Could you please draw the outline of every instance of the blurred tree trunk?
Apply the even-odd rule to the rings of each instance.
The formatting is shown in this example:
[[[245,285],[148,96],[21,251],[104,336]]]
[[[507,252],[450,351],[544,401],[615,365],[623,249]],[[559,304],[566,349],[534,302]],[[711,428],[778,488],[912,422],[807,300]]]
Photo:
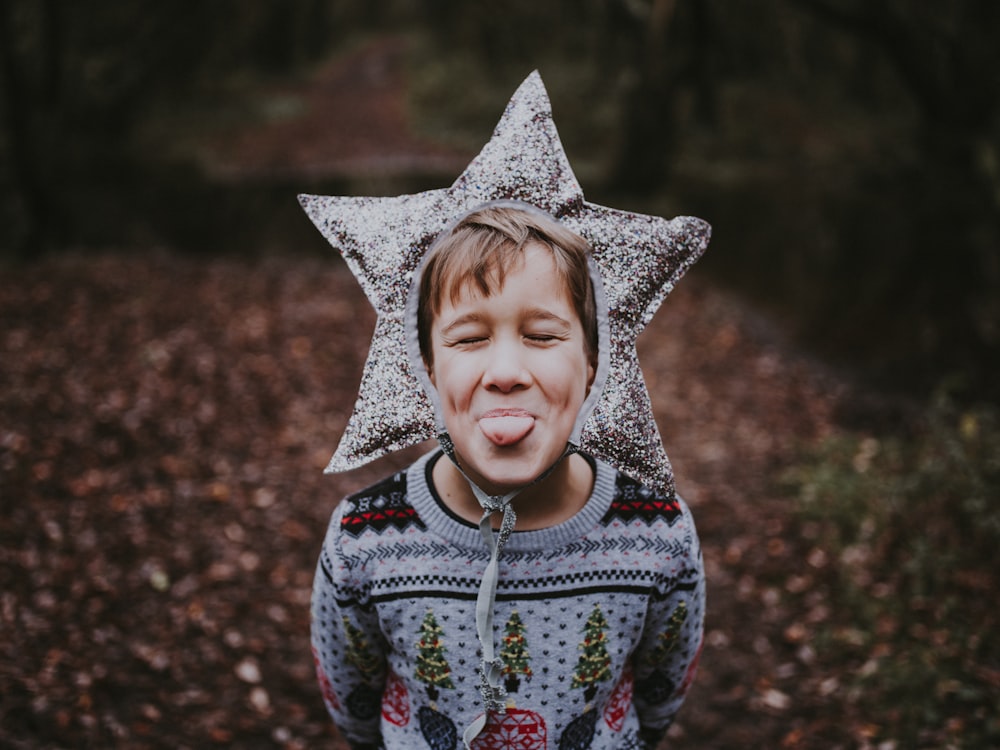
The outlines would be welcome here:
[[[915,324],[925,321],[929,330],[936,328],[929,346],[946,355],[951,349],[967,354],[975,351],[976,365],[994,373],[1000,371],[1000,170],[1000,4],[993,0],[967,0],[963,2],[938,4],[935,0],[896,4],[883,0],[791,0],[794,4],[876,46],[888,59],[920,112],[920,160],[904,185],[911,203],[912,236],[906,238],[892,273],[881,273],[885,286],[868,294],[908,303]]]
[[[644,193],[655,189],[664,179],[669,151],[673,144],[675,129],[673,96],[676,88],[676,80],[669,68],[667,58],[664,52],[666,36],[676,8],[675,0],[654,0],[646,19],[632,18],[635,28],[635,46],[636,58],[633,63],[633,79],[624,103],[621,153],[612,179],[613,190],[625,193]]]
[[[713,82],[708,61],[711,38],[710,10],[706,0],[688,0],[682,4],[674,0],[652,0],[650,4],[641,6],[621,0],[613,6],[612,20],[630,41],[632,59],[627,63],[631,80],[623,103],[621,145],[610,179],[612,191],[625,194],[644,194],[661,187],[669,175],[671,161],[676,151],[681,107],[680,98],[688,91],[692,92],[697,116],[711,119],[715,113]]]
[[[257,53],[255,57],[264,69],[281,72],[289,71],[316,58],[326,48],[330,31],[330,3],[326,0],[297,0],[293,4],[282,0],[271,0],[262,8],[260,24],[257,29],[256,42]]]
[[[133,136],[158,113],[217,91],[234,71],[282,73],[320,57],[330,43],[327,34],[332,18],[330,0],[304,0],[292,4],[271,0],[220,0],[210,3],[160,3],[149,0],[106,0],[100,3],[72,3],[61,0],[0,0],[0,135],[6,143],[7,164],[0,165],[0,252],[27,258],[71,242],[80,246],[121,243],[136,234],[145,237],[150,233],[149,216],[163,211],[156,188],[139,189],[162,178],[167,166],[163,154],[140,151]]]
[[[21,226],[8,231],[9,242],[15,243],[14,257],[27,259],[52,248],[63,233],[63,215],[55,195],[49,187],[54,169],[52,139],[58,127],[61,75],[61,18],[56,0],[45,0],[35,7],[36,19],[17,17],[12,0],[0,0],[0,70],[7,149],[10,155],[11,180],[16,194],[14,212],[22,216]],[[37,41],[27,49],[18,41],[18,27],[33,25]]]

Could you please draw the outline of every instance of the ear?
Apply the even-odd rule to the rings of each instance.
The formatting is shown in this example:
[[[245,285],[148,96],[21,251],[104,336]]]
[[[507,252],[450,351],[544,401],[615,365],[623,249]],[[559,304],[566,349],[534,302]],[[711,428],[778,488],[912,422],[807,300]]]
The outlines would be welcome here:
[[[432,386],[437,387],[436,384],[435,375],[432,363],[428,363],[426,359],[423,362],[425,370],[427,374],[429,380]]]
[[[596,367],[594,362],[588,359],[587,370],[587,382],[586,393],[589,395],[591,389],[594,383],[596,376]]]

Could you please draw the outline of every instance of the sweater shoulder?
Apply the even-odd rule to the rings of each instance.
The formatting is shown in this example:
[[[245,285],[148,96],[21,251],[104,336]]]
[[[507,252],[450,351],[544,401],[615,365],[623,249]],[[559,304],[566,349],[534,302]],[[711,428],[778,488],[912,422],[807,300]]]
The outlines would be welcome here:
[[[356,538],[368,532],[382,534],[386,529],[391,528],[401,531],[412,525],[423,530],[424,524],[417,512],[409,501],[407,489],[407,475],[405,471],[400,471],[379,481],[374,484],[347,497],[342,502],[342,507],[339,514],[339,527],[341,532]]]
[[[602,524],[606,526],[618,521],[630,523],[636,520],[643,520],[649,526],[658,521],[673,526],[685,513],[684,503],[675,492],[660,491],[647,486],[618,471],[610,505],[602,520]]]

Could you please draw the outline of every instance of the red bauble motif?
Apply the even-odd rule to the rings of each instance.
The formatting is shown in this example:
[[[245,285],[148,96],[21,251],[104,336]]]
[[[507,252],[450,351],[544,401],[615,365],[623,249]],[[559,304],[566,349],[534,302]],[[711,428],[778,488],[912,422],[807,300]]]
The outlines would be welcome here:
[[[604,720],[611,729],[617,732],[622,729],[625,717],[632,703],[634,688],[634,681],[632,671],[628,668],[614,689],[604,712]]]
[[[317,652],[313,649],[314,664],[316,673],[321,689],[324,700],[333,710],[340,710],[340,704],[329,679],[323,670]]]
[[[404,682],[394,672],[390,672],[382,698],[382,717],[391,724],[402,727],[408,725],[410,718],[410,708],[408,692]]]
[[[695,677],[700,659],[704,642],[702,640],[692,661],[689,665],[682,683],[675,694],[679,695],[684,695],[688,691]]]
[[[537,713],[523,709],[508,708],[505,714],[491,713],[481,734],[470,745],[475,750],[545,750],[547,746],[546,730],[544,719]]]

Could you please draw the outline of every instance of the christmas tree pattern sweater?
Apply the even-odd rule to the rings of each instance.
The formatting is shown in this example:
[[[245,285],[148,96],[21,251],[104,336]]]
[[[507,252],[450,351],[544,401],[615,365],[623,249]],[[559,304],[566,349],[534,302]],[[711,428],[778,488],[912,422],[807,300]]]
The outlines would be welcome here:
[[[672,722],[693,677],[702,640],[705,591],[700,547],[690,512],[681,499],[652,492],[600,461],[589,459],[596,470],[593,494],[582,510],[566,522],[543,530],[515,531],[502,552],[495,612],[495,650],[504,663],[507,711],[491,714],[472,748],[567,749],[651,748]],[[477,527],[453,515],[439,500],[428,478],[437,452],[418,460],[410,468],[342,501],[334,512],[318,564],[312,600],[312,645],[324,701],[341,733],[355,747],[449,750],[460,747],[463,730],[483,712],[478,671],[481,656],[476,633],[475,601],[488,554]]]

